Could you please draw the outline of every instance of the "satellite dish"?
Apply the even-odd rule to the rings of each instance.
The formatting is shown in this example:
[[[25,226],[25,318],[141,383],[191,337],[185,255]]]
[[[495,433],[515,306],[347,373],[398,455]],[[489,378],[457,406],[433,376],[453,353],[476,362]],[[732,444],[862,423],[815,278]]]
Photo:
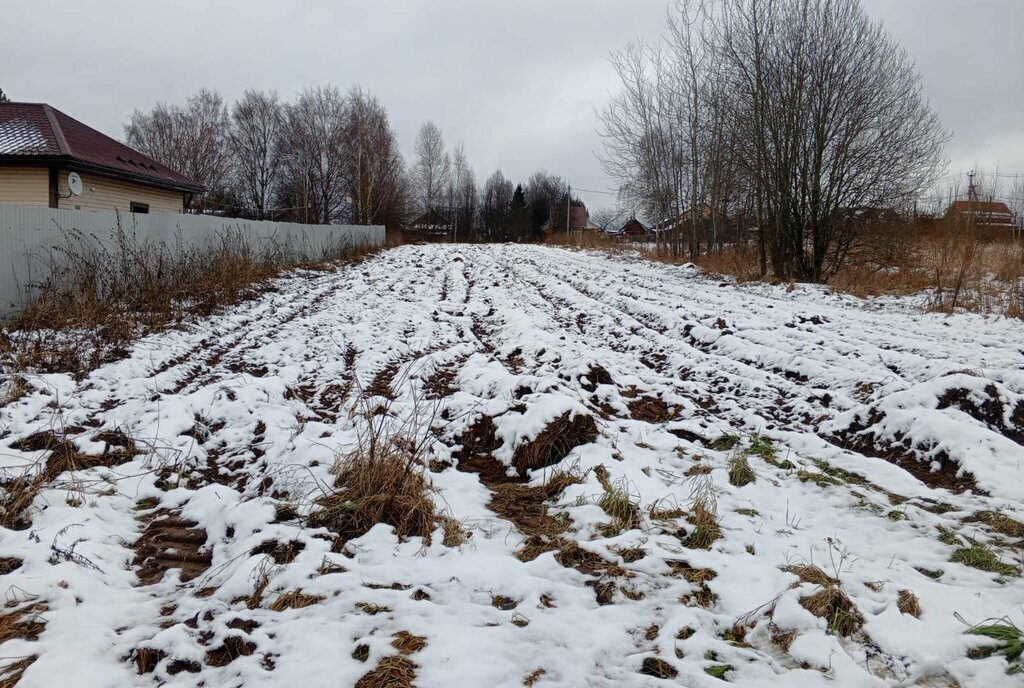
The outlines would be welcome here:
[[[75,196],[80,196],[83,190],[83,186],[81,178],[77,172],[71,172],[68,177],[68,185],[70,193]]]

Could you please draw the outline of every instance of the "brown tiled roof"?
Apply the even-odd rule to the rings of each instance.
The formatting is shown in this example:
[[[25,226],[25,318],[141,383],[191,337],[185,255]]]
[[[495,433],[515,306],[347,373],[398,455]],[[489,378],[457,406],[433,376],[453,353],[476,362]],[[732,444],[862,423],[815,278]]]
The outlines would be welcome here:
[[[0,163],[21,162],[44,164],[61,164],[162,187],[192,192],[204,191],[202,185],[59,111],[46,104],[0,102]]]
[[[987,201],[970,201],[961,200],[953,202],[949,211],[991,214],[1012,214],[1009,208],[1005,203],[999,202]]]

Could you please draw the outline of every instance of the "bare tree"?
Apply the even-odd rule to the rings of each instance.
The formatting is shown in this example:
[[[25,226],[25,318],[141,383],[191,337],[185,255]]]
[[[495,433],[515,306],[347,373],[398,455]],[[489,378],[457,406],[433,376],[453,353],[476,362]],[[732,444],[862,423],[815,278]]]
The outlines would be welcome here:
[[[202,89],[188,99],[184,107],[159,103],[148,114],[135,110],[125,128],[126,141],[129,145],[152,158],[207,187],[208,193],[196,202],[195,208],[200,211],[209,206],[216,205],[229,188],[232,169],[232,159],[229,142],[230,122],[226,105],[218,92]]]
[[[505,241],[509,240],[508,225],[514,191],[513,185],[498,169],[486,182],[481,200],[481,224],[486,240],[491,241]]]
[[[288,152],[283,159],[288,195],[292,206],[297,208],[303,221],[327,224],[347,219],[349,208],[348,184],[345,176],[348,155],[346,132],[348,124],[348,101],[335,86],[308,89],[302,93],[296,103],[286,108],[286,119]]]
[[[724,216],[756,217],[764,265],[780,277],[819,281],[828,279],[843,263],[856,236],[848,211],[863,207],[899,208],[926,189],[945,167],[940,150],[948,137],[922,95],[920,79],[908,57],[877,23],[870,21],[856,0],[679,0],[670,16],[667,41],[654,47],[636,43],[612,58],[624,88],[602,114],[600,131],[605,141],[605,167],[620,180],[625,197],[640,206],[653,222],[685,232],[690,255],[721,244]],[[748,220],[735,218],[734,225],[745,229]]]
[[[524,189],[529,208],[530,228],[532,233],[536,236],[540,236],[544,227],[552,218],[553,207],[560,201],[564,202],[568,184],[562,177],[549,173],[545,170],[540,170],[531,175]],[[564,204],[561,208],[560,216],[564,216],[565,211]]]
[[[402,213],[401,193],[404,182],[404,164],[398,148],[397,136],[392,128],[385,108],[377,99],[355,87],[348,95],[347,122],[345,132],[345,145],[347,150],[345,180],[349,189],[348,196],[351,200],[351,221],[356,224],[398,224]]]
[[[451,160],[446,150],[441,130],[435,123],[428,121],[420,129],[415,145],[416,160],[414,164],[413,173],[423,211],[428,212],[445,194],[450,183],[451,169]]]
[[[452,219],[456,228],[456,238],[471,239],[473,231],[477,200],[477,192],[475,174],[468,160],[464,146],[461,142],[455,149],[452,164],[451,181],[449,189],[449,204],[456,216]]]
[[[248,209],[256,220],[268,219],[283,153],[284,119],[283,111],[277,92],[263,92],[247,90],[232,108],[231,151],[234,157],[236,173],[235,180],[240,198],[249,205]]]
[[[590,215],[591,220],[601,231],[606,232],[617,230],[621,228],[629,218],[629,213],[620,206],[608,206],[599,208]]]
[[[722,18],[721,43],[731,124],[744,144],[736,147],[740,167],[756,191],[773,273],[780,277],[823,281],[842,266],[855,237],[845,211],[862,207],[895,207],[926,190],[946,167],[941,151],[948,136],[923,96],[919,76],[903,49],[853,0],[727,0]]]

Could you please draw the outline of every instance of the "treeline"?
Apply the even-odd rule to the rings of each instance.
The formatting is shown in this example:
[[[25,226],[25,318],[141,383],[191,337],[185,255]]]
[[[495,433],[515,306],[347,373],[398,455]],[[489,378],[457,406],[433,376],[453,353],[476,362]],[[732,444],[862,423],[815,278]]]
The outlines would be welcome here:
[[[907,54],[855,0],[678,0],[670,13],[667,33],[659,43],[635,43],[613,57],[623,88],[601,115],[605,168],[620,181],[624,197],[662,230],[658,236],[679,254],[693,257],[720,249],[726,243],[756,242],[762,274],[806,280],[825,281],[843,265],[858,235],[858,221],[876,211],[906,208],[941,175],[945,165],[941,151],[948,136],[923,95],[920,78]]]
[[[567,184],[561,177],[539,170],[523,184],[514,184],[498,170],[480,186],[462,143],[449,152],[440,129],[433,121],[423,124],[416,139],[413,159],[407,164],[385,108],[376,97],[355,86],[346,93],[332,86],[304,90],[294,102],[284,102],[276,92],[248,90],[230,107],[217,92],[201,89],[182,105],[160,103],[148,112],[135,111],[125,126],[126,143],[203,184],[209,191],[194,200],[191,211],[235,217],[317,223],[383,224],[391,228],[409,228],[432,211],[451,224],[450,238],[465,241],[524,241],[539,238],[550,218],[556,228],[565,226],[564,213],[552,215],[552,207],[566,207]]]

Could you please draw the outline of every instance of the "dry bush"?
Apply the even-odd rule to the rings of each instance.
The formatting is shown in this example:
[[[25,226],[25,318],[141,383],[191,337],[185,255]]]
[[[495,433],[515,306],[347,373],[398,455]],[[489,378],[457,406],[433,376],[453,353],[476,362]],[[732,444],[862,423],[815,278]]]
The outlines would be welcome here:
[[[333,471],[337,476],[335,491],[315,500],[320,509],[309,515],[309,525],[313,527],[325,527],[347,540],[361,536],[380,523],[392,526],[400,538],[417,537],[429,537],[437,521],[435,506],[430,494],[432,489],[422,467],[400,442],[377,446],[372,453],[360,446],[348,454],[337,458]]]
[[[141,336],[173,326],[192,316],[205,315],[259,293],[260,283],[290,268],[323,266],[339,261],[358,261],[374,250],[364,245],[326,245],[316,248],[314,255],[301,254],[278,242],[254,243],[242,228],[225,230],[212,236],[205,247],[186,246],[179,241],[173,245],[149,241],[119,223],[109,244],[75,230],[66,231],[64,243],[51,251],[45,279],[29,287],[31,299],[26,308],[7,325],[6,334],[0,337],[0,367],[13,371],[31,369],[41,372],[70,372],[80,377],[103,363],[124,356],[130,344]]]
[[[420,537],[429,538],[440,520],[431,494],[433,489],[428,480],[424,456],[433,436],[429,432],[436,408],[424,416],[417,399],[413,399],[411,412],[405,421],[394,420],[390,411],[393,400],[380,401],[360,386],[352,414],[361,425],[356,446],[349,451],[337,456],[331,470],[337,477],[333,489],[314,500],[318,508],[309,515],[308,522],[311,527],[324,527],[338,535],[341,542],[361,536],[378,524],[391,525],[399,538]]]
[[[888,221],[858,228],[844,264],[828,282],[834,290],[859,296],[927,294],[926,309],[947,313],[962,310],[1024,318],[1024,239],[1018,232],[974,226],[970,221],[917,221],[915,223]],[[763,272],[756,244],[739,242],[700,255],[691,261],[709,275],[730,275],[741,281],[759,280],[778,281],[771,273],[769,264]],[[567,241],[563,238],[551,238],[548,243],[566,244],[613,252],[631,250],[652,260],[672,264],[690,262],[690,257],[667,246],[622,243],[603,238],[583,238]]]

